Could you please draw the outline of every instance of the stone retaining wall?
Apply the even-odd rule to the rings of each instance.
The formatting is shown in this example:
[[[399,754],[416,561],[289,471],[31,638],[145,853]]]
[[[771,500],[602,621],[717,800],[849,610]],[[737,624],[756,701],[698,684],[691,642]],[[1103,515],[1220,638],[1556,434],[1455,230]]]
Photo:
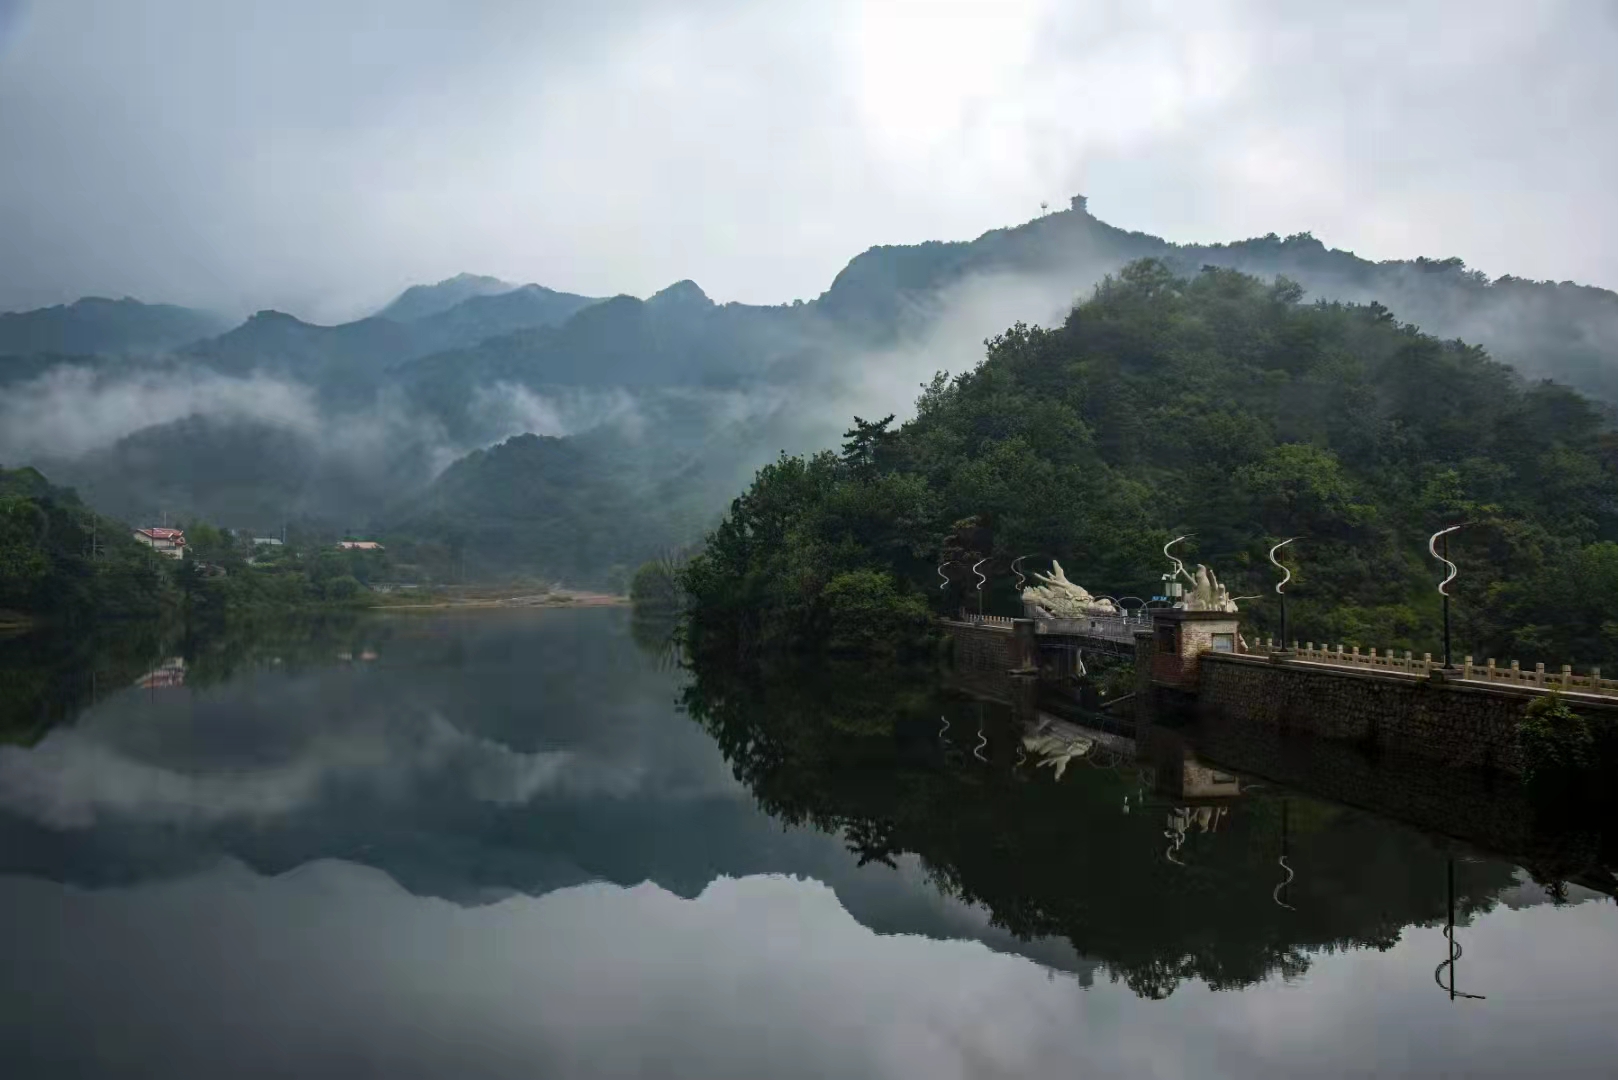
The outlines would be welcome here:
[[[1520,774],[1522,767],[1515,733],[1524,709],[1537,694],[1505,688],[1463,685],[1422,676],[1362,672],[1318,665],[1225,654],[1204,654],[1196,706],[1205,715],[1406,754],[1449,766],[1488,768]],[[1615,713],[1610,703],[1580,701],[1573,706],[1590,719],[1612,722]]]
[[[942,625],[954,643],[954,663],[963,669],[1003,673],[1015,668],[1014,630],[1009,626],[985,623],[980,625],[952,620],[943,620]]]

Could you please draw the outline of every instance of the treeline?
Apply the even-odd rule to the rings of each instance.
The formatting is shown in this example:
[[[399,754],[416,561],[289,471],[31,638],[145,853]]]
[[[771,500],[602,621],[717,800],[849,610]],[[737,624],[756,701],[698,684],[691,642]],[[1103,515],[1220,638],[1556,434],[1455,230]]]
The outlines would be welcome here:
[[[331,542],[290,542],[279,545],[254,545],[251,539],[199,522],[186,527],[186,556],[175,564],[174,570],[185,613],[192,618],[215,619],[259,613],[278,613],[317,607],[354,607],[372,603],[371,584],[391,579],[391,564],[386,551],[341,549]]]
[[[0,470],[0,622],[36,622],[68,627],[124,619],[212,618],[320,607],[350,607],[371,603],[373,583],[411,579],[418,567],[397,565],[386,551],[342,550],[325,538],[292,539],[284,545],[255,545],[251,538],[199,522],[184,523],[186,543],[183,559],[168,558],[135,540],[129,525],[94,513],[72,490],[53,485],[35,469]]]
[[[1152,595],[1167,564],[1159,550],[1171,537],[1190,532],[1182,557],[1210,564],[1243,602],[1244,621],[1259,634],[1279,633],[1268,548],[1292,536],[1291,637],[1436,652],[1440,638],[1438,566],[1426,553],[1426,539],[1439,525],[1466,522],[1449,549],[1461,572],[1452,588],[1458,651],[1549,662],[1598,663],[1618,652],[1618,624],[1607,599],[1618,594],[1618,447],[1604,409],[1563,386],[1526,382],[1474,346],[1435,339],[1399,322],[1380,304],[1303,303],[1298,286],[1211,267],[1188,279],[1146,259],[1109,278],[1055,330],[1016,326],[989,343],[987,357],[973,372],[939,376],[922,391],[915,419],[894,430],[888,421],[857,421],[842,452],[784,458],[761,470],[684,573],[693,645],[736,651],[885,647],[914,638],[928,611],[950,610],[974,595],[968,562],[987,557],[986,611],[1018,613],[1010,561],[1026,555],[1025,571],[1058,558],[1074,579],[1097,593]]]
[[[98,515],[84,505],[72,491],[53,486],[36,469],[0,469],[0,621],[41,619],[73,625],[100,618],[124,618],[164,613],[178,599],[172,574],[145,548],[134,541],[127,526]]]

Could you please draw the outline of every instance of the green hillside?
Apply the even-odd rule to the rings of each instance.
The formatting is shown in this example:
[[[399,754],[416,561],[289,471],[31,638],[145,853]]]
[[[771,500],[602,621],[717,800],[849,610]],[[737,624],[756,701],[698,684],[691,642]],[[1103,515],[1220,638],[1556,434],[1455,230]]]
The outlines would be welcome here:
[[[1158,549],[1173,535],[1194,533],[1186,556],[1211,564],[1236,594],[1267,594],[1272,573],[1263,555],[1276,540],[1295,535],[1294,636],[1382,647],[1437,648],[1438,596],[1424,540],[1440,523],[1472,522],[1456,539],[1458,636],[1467,652],[1590,664],[1618,651],[1618,627],[1602,599],[1618,593],[1618,450],[1602,410],[1566,387],[1525,381],[1477,347],[1427,336],[1378,305],[1307,302],[1296,285],[1213,268],[1185,279],[1157,261],[1141,261],[1108,280],[1057,329],[1016,326],[992,342],[980,367],[926,387],[913,420],[895,431],[871,423],[856,428],[843,455],[786,458],[762,470],[686,573],[698,638],[726,648],[811,647],[911,626],[916,603],[945,609],[963,600],[962,567],[943,591],[935,570],[948,536],[967,518],[986,526],[994,580],[988,610],[1016,611],[1008,560],[1028,554],[1031,566],[1053,557],[1092,592],[1149,594],[1166,564]],[[1268,598],[1246,605],[1252,625],[1274,632],[1275,613]]]

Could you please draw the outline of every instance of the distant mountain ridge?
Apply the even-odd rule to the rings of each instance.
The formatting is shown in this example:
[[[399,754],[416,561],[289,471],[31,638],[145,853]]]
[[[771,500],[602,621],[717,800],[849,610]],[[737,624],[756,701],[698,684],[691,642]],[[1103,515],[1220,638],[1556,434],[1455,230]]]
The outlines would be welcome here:
[[[21,356],[43,354],[92,355],[160,352],[220,333],[228,327],[228,321],[209,312],[166,304],[148,304],[129,298],[117,299],[86,297],[70,304],[12,313],[0,313],[0,355]]]
[[[511,291],[518,286],[494,277],[462,273],[429,286],[425,284],[410,286],[385,307],[375,313],[375,317],[390,319],[399,322],[408,322],[445,311],[468,299]]]
[[[694,281],[681,280],[648,297],[593,298],[467,274],[407,290],[375,316],[323,327],[277,312],[260,312],[237,327],[176,346],[167,376],[202,366],[233,377],[263,372],[310,388],[327,444],[320,453],[300,454],[260,423],[239,439],[211,425],[172,423],[51,471],[96,494],[115,492],[123,504],[168,506],[207,516],[288,507],[401,526],[470,531],[487,551],[513,553],[512,564],[581,574],[599,558],[624,559],[641,545],[619,546],[613,525],[662,545],[693,540],[736,488],[736,480],[782,451],[825,446],[853,410],[902,408],[919,382],[941,368],[959,373],[982,359],[981,341],[1018,321],[1051,323],[1106,276],[1141,258],[1157,259],[1182,276],[1213,266],[1293,280],[1310,299],[1371,303],[1435,336],[1477,343],[1530,379],[1553,378],[1611,404],[1618,403],[1618,294],[1601,288],[1503,277],[1490,281],[1455,259],[1368,261],[1304,235],[1185,246],[1101,222],[1078,196],[1069,208],[965,240],[870,248],[851,259],[817,299],[780,305],[714,303]],[[35,356],[0,358],[0,384],[9,389],[67,361],[94,369],[96,386],[117,382],[123,362]],[[255,474],[232,463],[258,439],[279,477],[257,502],[234,490]],[[517,443],[454,475],[441,468],[470,449],[491,446],[523,431],[562,438],[563,445]],[[544,473],[523,484],[556,518],[530,521],[530,507],[505,504],[497,480],[530,469]],[[362,469],[339,460],[355,441],[344,429],[354,423],[385,432]],[[456,507],[453,525],[414,502],[441,473],[438,495]],[[558,511],[569,497],[597,501],[611,514]],[[521,536],[538,544],[528,555],[503,539]],[[103,304],[135,303],[82,301],[87,324]],[[60,321],[81,306],[44,310]],[[674,501],[681,507],[677,527],[665,518]]]

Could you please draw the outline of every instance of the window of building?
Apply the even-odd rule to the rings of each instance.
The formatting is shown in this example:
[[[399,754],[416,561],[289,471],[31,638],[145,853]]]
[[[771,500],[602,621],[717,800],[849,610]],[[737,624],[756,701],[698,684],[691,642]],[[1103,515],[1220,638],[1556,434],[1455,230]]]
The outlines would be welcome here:
[[[1158,653],[1173,654],[1179,654],[1178,626],[1170,624],[1157,627],[1156,635],[1156,645]]]
[[[1213,652],[1235,652],[1235,633],[1213,633],[1211,637],[1211,646]]]

